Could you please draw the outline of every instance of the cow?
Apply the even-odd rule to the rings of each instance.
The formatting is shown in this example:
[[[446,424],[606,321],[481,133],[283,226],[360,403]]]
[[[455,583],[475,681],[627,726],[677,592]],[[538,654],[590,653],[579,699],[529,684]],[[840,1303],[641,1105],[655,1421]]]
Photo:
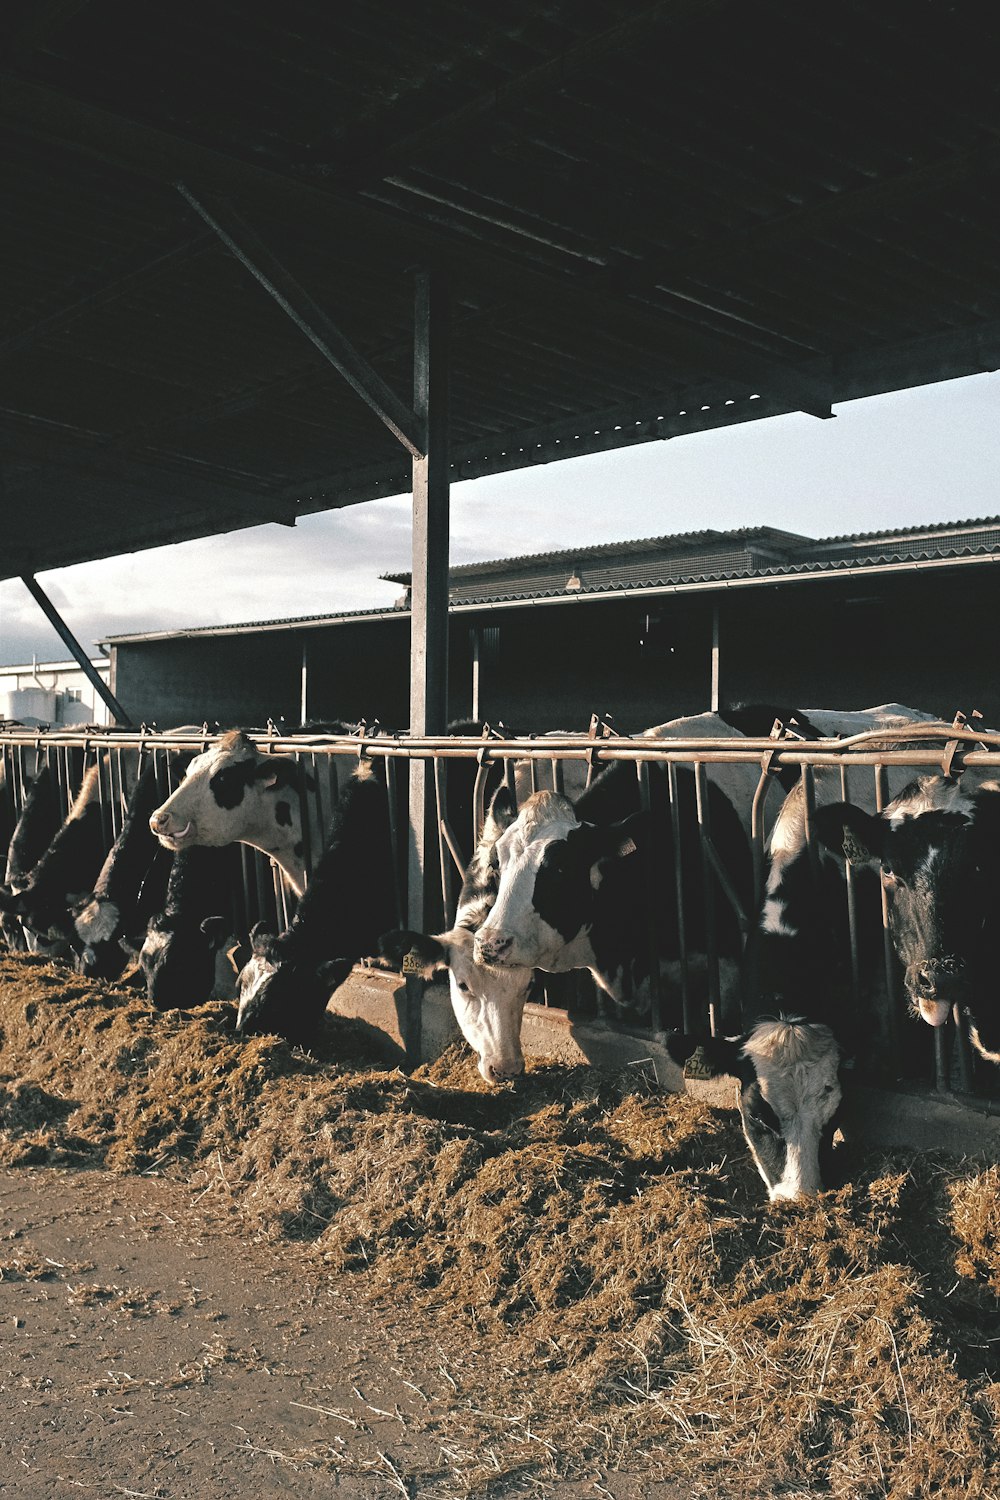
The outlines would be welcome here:
[[[54,775],[50,767],[42,766],[31,782],[9,843],[7,854],[4,887],[0,887],[0,901],[4,892],[19,894],[26,888],[33,870],[49,845],[60,826],[58,791]],[[25,930],[16,911],[0,908],[0,929],[8,947],[15,951],[24,950],[27,944]]]
[[[464,1035],[479,1055],[482,1075],[489,1081],[499,1081],[524,1067],[518,1032],[524,1004],[531,987],[531,972],[524,964],[484,965],[476,961],[474,934],[495,902],[500,879],[493,857],[495,845],[512,813],[509,801],[501,798],[488,818],[476,853],[468,869],[452,930],[434,935],[407,932],[385,934],[384,955],[399,964],[405,957],[427,978],[448,967],[452,1002]],[[646,731],[647,738],[737,740],[747,737],[767,738],[776,719],[791,723],[802,738],[815,738],[821,733],[857,733],[875,728],[887,728],[932,716],[893,703],[859,711],[805,710],[759,704],[676,719]],[[752,806],[760,775],[758,763],[709,763],[706,776],[722,806],[727,839],[739,870],[740,886],[747,897],[749,859],[733,821],[735,815],[749,850]],[[604,780],[596,778],[589,793],[575,805],[583,817],[615,817],[610,805],[624,794],[626,809],[637,807],[634,770],[620,767]],[[649,1007],[643,981],[649,973],[642,956],[649,950],[639,922],[632,922],[633,956],[621,973],[623,997],[612,995],[612,1004],[625,1016]],[[732,911],[723,912],[730,960],[720,966],[729,1009],[739,982],[736,963],[741,942],[732,927]],[[689,870],[698,857],[690,815],[681,822]],[[775,778],[788,785],[799,775],[793,768]],[[701,917],[697,910],[692,915],[692,937],[697,940]],[[690,773],[680,772],[678,777],[690,793]],[[662,892],[663,910],[673,909]]]
[[[157,1009],[190,1008],[214,998],[231,998],[235,985],[231,980],[227,987],[220,980],[218,957],[223,950],[236,946],[237,938],[231,935],[231,920],[219,910],[228,906],[235,870],[232,851],[226,849],[191,847],[173,855],[163,908],[149,919],[145,933],[130,945],[144,976],[147,996]]]
[[[842,861],[878,871],[886,894],[891,941],[903,970],[905,989],[911,1012],[935,1028],[945,1024],[954,1007],[967,1017],[973,1047],[988,1061],[1000,1063],[1000,993],[997,977],[1000,966],[1000,783],[967,771],[960,777],[918,776],[877,815],[853,803],[834,802],[816,809],[816,830],[819,841]],[[788,903],[794,865],[771,897]]]
[[[299,798],[300,770],[293,756],[264,754],[243,730],[233,730],[191,761],[179,786],[149,818],[149,827],[162,844],[176,853],[197,846],[220,847],[236,842],[246,843],[269,855],[281,868],[294,893],[301,897],[306,885],[306,842],[312,850],[320,848],[320,831],[315,797]],[[304,772],[306,789],[315,790],[315,778]],[[302,822],[302,801],[306,804],[306,828]]]
[[[31,949],[51,957],[67,957],[81,948],[69,906],[92,887],[105,855],[101,800],[108,787],[109,757],[105,754],[86,772],[74,802],[54,837],[23,882],[0,886],[0,909],[19,916]]]
[[[398,929],[382,934],[378,946],[383,957],[428,981],[441,971],[447,971],[452,1007],[462,1034],[477,1055],[479,1071],[486,1082],[493,1084],[511,1082],[523,1073],[525,1064],[519,1036],[523,1011],[535,979],[531,968],[488,969],[474,960],[475,933],[494,903],[500,879],[490,855],[502,828],[494,816],[492,803],[479,843],[465,874],[452,929],[433,935]],[[509,800],[506,793],[497,804],[498,808]]]
[[[344,981],[357,959],[376,954],[379,934],[395,914],[394,884],[391,872],[391,844],[386,786],[364,760],[343,786],[330,827],[326,845],[288,929],[277,937],[259,923],[251,933],[253,953],[239,976],[237,1029],[246,1032],[273,1032],[298,1045],[308,1045],[315,1036],[331,993]]]
[[[77,966],[86,977],[108,979],[119,976],[126,962],[127,945],[122,942],[162,906],[171,859],[150,832],[149,817],[160,800],[155,767],[150,763],[142,773],[129,800],[121,828],[104,861],[94,889],[73,901],[71,911],[79,943]]]
[[[680,1032],[668,1037],[668,1052],[683,1066],[687,1077],[704,1078],[728,1075],[738,1079],[740,1116],[744,1134],[772,1202],[810,1196],[830,1185],[833,1173],[833,1143],[842,1096],[840,1073],[843,1052],[831,1027],[804,1016],[781,1014],[756,1020],[740,1037],[697,1040]]]

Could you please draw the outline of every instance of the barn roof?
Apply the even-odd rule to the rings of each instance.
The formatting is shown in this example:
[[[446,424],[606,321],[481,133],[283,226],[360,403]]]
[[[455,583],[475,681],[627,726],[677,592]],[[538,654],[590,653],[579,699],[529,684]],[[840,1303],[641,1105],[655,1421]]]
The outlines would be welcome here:
[[[981,564],[1000,565],[1000,516],[840,538],[814,539],[764,527],[690,533],[457,566],[450,569],[450,609],[457,611],[543,602],[572,604],[578,599],[669,594],[835,577],[878,576],[935,567],[960,567]],[[304,630],[364,621],[409,618],[403,601],[392,607],[108,636],[102,644],[121,645],[204,636],[243,635],[269,631]],[[767,550],[755,553],[747,544],[761,541],[771,544],[780,537],[786,547],[785,557],[772,561]],[[409,574],[381,575],[389,581],[408,583]],[[579,571],[570,585],[566,580],[567,563]],[[688,544],[699,549],[691,554],[677,544]]]
[[[453,279],[452,474],[460,479],[790,411],[828,415],[831,403],[1000,365],[998,10],[962,0],[843,0],[834,13],[779,0],[506,0],[502,6],[457,6],[454,1],[258,0],[8,0],[0,91],[1,179],[6,221],[0,300],[0,444],[7,499],[3,555],[10,573],[27,572],[331,508],[410,488],[410,461],[394,438],[208,228],[192,199],[264,246],[405,403],[412,388],[413,268],[441,269]]]

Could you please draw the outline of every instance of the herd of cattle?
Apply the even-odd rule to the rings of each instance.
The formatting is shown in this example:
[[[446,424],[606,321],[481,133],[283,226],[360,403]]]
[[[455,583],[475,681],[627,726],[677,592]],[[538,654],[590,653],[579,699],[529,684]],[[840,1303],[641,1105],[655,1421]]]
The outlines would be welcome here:
[[[765,881],[755,895],[752,810],[760,776],[758,761],[708,761],[703,771],[651,764],[648,779],[638,777],[635,761],[613,760],[574,799],[555,791],[535,791],[520,801],[509,778],[495,790],[470,858],[452,926],[436,935],[399,930],[386,779],[364,759],[340,787],[332,821],[320,827],[320,802],[293,756],[263,752],[244,731],[229,732],[193,758],[165,800],[161,766],[150,761],[140,773],[138,752],[119,752],[119,793],[128,807],[111,851],[105,851],[102,809],[112,795],[110,756],[98,756],[60,820],[57,778],[43,759],[18,802],[0,787],[11,824],[0,910],[0,940],[72,962],[84,975],[115,980],[127,969],[157,1007],[190,1006],[214,998],[236,998],[238,1030],[275,1032],[307,1045],[333,993],[355,962],[375,955],[429,978],[447,972],[453,1009],[485,1079],[498,1084],[522,1073],[521,1017],[538,975],[588,969],[613,1015],[647,1017],[654,993],[668,1029],[668,1048],[690,1073],[727,1072],[740,1080],[740,1112],[749,1145],[772,1199],[810,1194],[822,1187],[840,1102],[844,1058],[891,1061],[895,1019],[884,994],[883,913],[913,1015],[935,1027],[962,1013],[975,1050],[1000,1064],[1000,782],[977,770],[915,777],[911,768],[892,765],[885,807],[874,807],[874,781],[843,801],[840,771],[816,771],[809,791],[795,770],[767,828]],[[298,900],[292,922],[278,935],[258,923],[247,936],[234,932],[228,890],[239,875],[240,844],[262,851],[279,867]],[[785,713],[805,740],[935,726],[934,717],[895,704],[854,713],[810,710]],[[774,708],[672,720],[648,737],[727,741],[767,734]],[[712,960],[722,1022],[737,1035],[684,1031],[677,985]],[[706,903],[706,879],[717,881],[726,899]],[[843,898],[849,880],[857,887],[853,906]],[[130,783],[121,756],[134,756]],[[705,828],[713,871],[706,876]]]

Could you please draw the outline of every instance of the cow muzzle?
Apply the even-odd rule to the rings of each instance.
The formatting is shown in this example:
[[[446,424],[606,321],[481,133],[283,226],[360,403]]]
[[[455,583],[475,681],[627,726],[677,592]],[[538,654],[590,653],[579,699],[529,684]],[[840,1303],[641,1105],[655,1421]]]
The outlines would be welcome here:
[[[517,1060],[499,1060],[495,1062],[480,1057],[479,1070],[481,1075],[488,1084],[495,1085],[501,1085],[514,1082],[524,1074],[525,1068],[523,1059]]]
[[[968,978],[965,963],[952,957],[939,960],[928,960],[909,966],[906,975],[906,987],[914,1006],[924,1021],[935,1028],[945,1024],[955,1003],[961,1003],[967,994]]]
[[[152,832],[163,845],[177,851],[184,843],[194,842],[194,821],[189,819],[183,827],[174,827],[172,816],[168,812],[159,811],[150,816],[149,825]]]

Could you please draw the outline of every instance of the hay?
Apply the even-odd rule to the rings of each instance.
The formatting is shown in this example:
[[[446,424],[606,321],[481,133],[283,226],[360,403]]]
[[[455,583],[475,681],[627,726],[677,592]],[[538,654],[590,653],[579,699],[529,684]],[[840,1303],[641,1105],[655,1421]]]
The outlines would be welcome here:
[[[1000,1174],[965,1163],[885,1158],[858,1163],[853,1184],[804,1206],[767,1207],[734,1118],[685,1097],[661,1097],[635,1076],[610,1077],[582,1068],[535,1064],[517,1090],[488,1092],[468,1055],[456,1049],[412,1078],[378,1068],[358,1027],[330,1020],[321,1045],[308,1056],[273,1038],[236,1039],[229,1005],[159,1015],[123,991],[70,978],[35,959],[0,958],[0,1162],[46,1161],[182,1175],[202,1190],[224,1185],[256,1231],[301,1241],[329,1277],[358,1278],[359,1292],[409,1306],[441,1339],[449,1326],[465,1341],[478,1329],[498,1350],[491,1386],[477,1389],[477,1405],[492,1412],[532,1411],[532,1440],[562,1472],[581,1472],[588,1462],[647,1464],[703,1493],[916,1497],[1000,1493],[995,1427],[1000,1407]]]

